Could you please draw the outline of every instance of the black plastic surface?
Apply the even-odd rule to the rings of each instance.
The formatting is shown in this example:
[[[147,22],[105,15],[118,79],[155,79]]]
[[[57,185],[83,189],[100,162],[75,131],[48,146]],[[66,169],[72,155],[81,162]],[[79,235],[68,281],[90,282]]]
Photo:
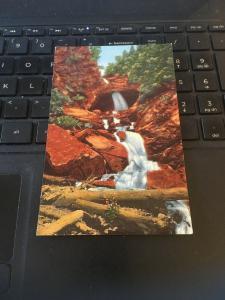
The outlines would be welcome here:
[[[20,194],[20,175],[0,175],[0,261],[8,261],[11,257],[13,253],[14,238],[16,226],[17,215],[19,198]]]
[[[23,300],[32,299],[36,300],[59,299],[67,300],[74,299],[84,300],[121,299],[152,299],[213,300],[223,300],[225,293],[225,221],[224,217],[225,209],[225,187],[224,183],[225,171],[225,149],[212,150],[212,149],[204,150],[193,149],[186,151],[186,157],[191,200],[191,207],[193,219],[194,236],[114,236],[96,237],[92,236],[62,237],[35,237],[35,230],[38,208],[40,178],[36,184],[32,196],[33,204],[30,219],[30,229],[25,278]]]
[[[10,270],[9,266],[4,264],[0,264],[0,295],[8,290],[8,289],[10,285]]]

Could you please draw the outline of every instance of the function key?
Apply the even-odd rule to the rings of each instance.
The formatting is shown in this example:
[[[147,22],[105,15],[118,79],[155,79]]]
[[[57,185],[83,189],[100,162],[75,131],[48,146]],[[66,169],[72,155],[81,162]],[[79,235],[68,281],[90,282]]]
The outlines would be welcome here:
[[[60,36],[67,35],[68,33],[68,29],[66,28],[50,28],[49,31],[49,35],[54,36]]]
[[[182,115],[186,115],[195,114],[195,107],[194,100],[195,100],[193,95],[191,94],[185,93],[187,94],[179,94],[178,97],[179,110]]]
[[[3,36],[21,36],[22,34],[22,29],[18,28],[4,28],[3,31]]]
[[[191,24],[186,26],[186,31],[189,32],[202,32],[206,31],[206,26],[201,24]]]
[[[198,99],[199,109],[201,114],[215,114],[220,113],[222,112],[221,105],[222,100],[220,95],[210,94],[211,93],[207,93],[203,95],[198,95]]]
[[[202,118],[202,123],[203,135],[204,139],[209,140],[220,140],[225,139],[225,130],[224,121],[222,118],[218,117],[210,117],[206,118]]]
[[[92,33],[91,27],[88,25],[85,26],[81,25],[79,26],[73,27],[71,30],[71,34],[74,35],[87,35]]]
[[[209,31],[214,32],[218,32],[225,31],[225,24],[220,23],[222,24],[217,24],[209,25]]]
[[[45,35],[45,29],[41,28],[25,28],[24,31],[25,35],[28,36],[41,36]]]
[[[195,53],[191,54],[191,58],[193,70],[197,70],[195,71],[202,70],[212,70],[213,68],[213,62],[212,55],[210,53],[206,53],[202,52],[204,53]]]
[[[119,25],[118,29],[118,33],[126,34],[129,33],[135,33],[137,32],[137,28],[136,30],[135,26],[131,25]]]
[[[164,26],[164,32],[169,33],[176,33],[183,32],[184,30],[184,26],[181,24],[167,24],[165,25]]]
[[[95,33],[98,34],[112,34],[114,31],[113,27],[108,25],[97,25],[99,26],[95,26]]]
[[[162,26],[158,25],[152,25],[148,24],[150,25],[145,25],[140,28],[140,32],[143,33],[160,33],[162,29]]]

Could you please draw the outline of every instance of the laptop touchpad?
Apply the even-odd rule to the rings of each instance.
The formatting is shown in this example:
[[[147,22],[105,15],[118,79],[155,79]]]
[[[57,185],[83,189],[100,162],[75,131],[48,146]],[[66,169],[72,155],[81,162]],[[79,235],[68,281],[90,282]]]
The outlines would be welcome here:
[[[18,206],[18,202],[20,193],[20,175],[0,175],[0,242],[0,261],[5,261],[9,260],[12,256],[13,252],[14,239],[16,224]]]

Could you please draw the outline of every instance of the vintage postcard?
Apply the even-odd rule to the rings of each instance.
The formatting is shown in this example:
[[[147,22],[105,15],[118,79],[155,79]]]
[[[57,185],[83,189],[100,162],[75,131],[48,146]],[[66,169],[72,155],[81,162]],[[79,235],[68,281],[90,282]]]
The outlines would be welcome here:
[[[176,89],[172,48],[171,44],[152,44],[150,45],[60,47],[55,48],[53,84],[52,88],[46,154],[37,231],[38,236],[61,235],[124,235],[193,234],[189,202],[189,198],[187,186]]]

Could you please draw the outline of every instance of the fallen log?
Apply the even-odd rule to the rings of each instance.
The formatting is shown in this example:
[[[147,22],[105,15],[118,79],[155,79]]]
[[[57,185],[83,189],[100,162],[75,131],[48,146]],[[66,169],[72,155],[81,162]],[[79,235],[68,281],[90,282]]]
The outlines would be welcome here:
[[[130,208],[118,207],[116,213],[118,218],[122,219],[122,220],[134,222],[138,225],[140,224],[147,223],[149,227],[151,225],[149,224],[154,224],[162,228],[166,227],[168,219],[165,215],[163,218],[159,217],[154,217],[150,215],[148,215],[142,211],[134,208]],[[66,201],[56,201],[55,204],[56,207],[70,207],[87,211],[91,213],[97,213],[102,214],[104,215],[110,208],[110,206],[89,201],[81,199],[73,199],[73,203]]]
[[[89,226],[83,221],[79,221],[75,223],[75,226],[81,231],[86,234],[96,235],[99,234],[98,231],[93,228],[92,228]]]
[[[43,216],[51,218],[58,219],[65,215],[69,213],[69,211],[67,211],[55,208],[53,205],[40,205],[39,212],[39,214],[43,215]]]
[[[80,220],[83,217],[84,213],[82,210],[77,210],[63,216],[56,221],[47,225],[44,226],[37,230],[37,235],[42,236],[49,236],[57,234],[59,232],[68,226],[73,224]]]

